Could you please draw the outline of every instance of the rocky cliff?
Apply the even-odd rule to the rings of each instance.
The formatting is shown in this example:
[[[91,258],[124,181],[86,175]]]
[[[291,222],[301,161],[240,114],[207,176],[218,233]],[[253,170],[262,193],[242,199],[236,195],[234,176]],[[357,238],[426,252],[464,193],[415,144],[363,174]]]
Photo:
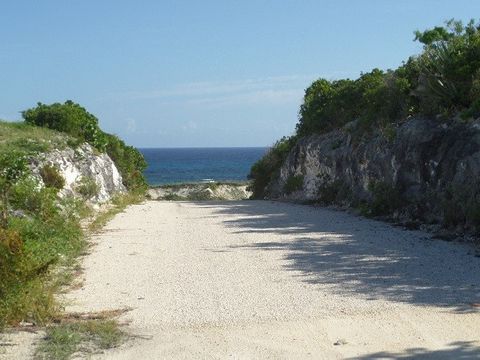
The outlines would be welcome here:
[[[429,119],[415,118],[387,131],[376,130],[373,134],[358,136],[355,122],[348,124],[343,128],[323,135],[315,135],[301,139],[290,152],[277,177],[267,188],[271,198],[306,201],[353,206],[373,215],[388,215],[403,221],[439,224],[460,231],[467,230],[478,231],[480,227],[480,120],[469,124],[462,124],[457,121],[443,122]]]
[[[108,155],[104,153],[100,153],[87,143],[75,148],[66,148],[58,151],[58,149],[41,154],[31,159],[31,169],[33,174],[41,184],[45,184],[41,173],[43,168],[47,165],[52,166],[57,169],[59,174],[64,180],[63,188],[59,192],[59,196],[73,196],[83,198],[94,204],[99,204],[104,203],[110,200],[114,194],[126,192],[126,189],[122,182],[122,178],[117,168],[114,163]]]

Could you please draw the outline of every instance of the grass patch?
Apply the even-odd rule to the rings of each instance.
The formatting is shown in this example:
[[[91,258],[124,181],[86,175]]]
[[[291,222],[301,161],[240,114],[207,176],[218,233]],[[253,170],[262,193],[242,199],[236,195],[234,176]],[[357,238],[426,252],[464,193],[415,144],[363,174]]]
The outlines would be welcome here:
[[[90,354],[103,350],[117,347],[126,337],[126,333],[121,330],[117,321],[110,319],[98,319],[94,320],[83,320],[70,322],[66,322],[56,325],[47,327],[46,332],[46,336],[37,348],[35,354],[35,359],[42,360],[65,360],[69,359],[76,353],[80,352]]]
[[[66,134],[45,128],[29,125],[22,122],[10,122],[0,121],[0,152],[9,151],[21,151],[30,154],[34,154],[42,152],[46,152],[55,149],[63,149],[75,143],[74,139]]]

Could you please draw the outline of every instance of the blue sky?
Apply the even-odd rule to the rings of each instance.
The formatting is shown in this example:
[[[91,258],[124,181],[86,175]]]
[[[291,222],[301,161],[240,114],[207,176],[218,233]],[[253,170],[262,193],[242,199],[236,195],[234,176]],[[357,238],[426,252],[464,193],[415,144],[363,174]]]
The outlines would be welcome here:
[[[397,67],[407,56],[420,52],[420,46],[413,42],[413,30],[435,26],[452,17],[466,21],[473,17],[480,18],[480,1],[476,0],[393,0],[348,1],[270,0],[217,1],[151,0],[68,0],[1,1],[0,8],[0,81],[3,90],[0,99],[0,119],[20,120],[20,111],[41,102],[48,103],[72,99],[85,107],[99,118],[102,128],[118,135],[131,144],[141,147],[214,146],[268,146],[281,136],[293,133],[304,89],[317,77],[332,79],[345,77],[356,78],[362,72],[377,67],[384,69]]]

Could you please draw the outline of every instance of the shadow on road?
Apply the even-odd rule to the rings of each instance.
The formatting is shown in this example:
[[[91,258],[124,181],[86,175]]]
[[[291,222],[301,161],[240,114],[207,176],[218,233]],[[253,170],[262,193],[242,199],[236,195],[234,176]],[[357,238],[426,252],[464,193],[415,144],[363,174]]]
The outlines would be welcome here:
[[[452,359],[461,360],[471,360],[480,358],[480,349],[471,342],[457,342],[450,344],[450,348],[439,350],[435,350],[431,351],[423,348],[412,348],[400,353],[382,352],[374,353],[359,357],[351,358],[357,360],[370,359],[368,360],[381,359],[394,359],[439,360],[443,359],[448,360]]]
[[[212,207],[225,225],[234,233],[263,233],[276,234],[269,241],[259,242],[253,241],[239,245],[233,243],[229,249],[239,251],[281,251],[288,271],[293,271],[293,276],[300,276],[302,281],[314,285],[332,285],[332,290],[343,294],[357,293],[370,299],[382,298],[392,301],[423,305],[441,306],[460,312],[474,312],[479,310],[474,304],[480,303],[480,259],[472,255],[469,247],[433,239],[421,232],[403,230],[384,223],[355,216],[338,211],[307,206],[263,201],[242,201],[238,202],[194,203],[197,207]]]

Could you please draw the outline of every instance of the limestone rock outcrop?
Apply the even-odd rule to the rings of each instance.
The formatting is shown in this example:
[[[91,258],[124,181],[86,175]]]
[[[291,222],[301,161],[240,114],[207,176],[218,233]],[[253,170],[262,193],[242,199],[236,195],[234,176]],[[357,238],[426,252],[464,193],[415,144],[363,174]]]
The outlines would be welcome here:
[[[280,171],[279,176],[270,183],[267,189],[270,198],[323,202],[356,206],[383,201],[385,206],[392,208],[395,218],[413,219],[428,223],[441,223],[448,226],[457,226],[475,229],[480,223],[480,120],[465,125],[457,121],[443,122],[431,119],[413,118],[387,133],[379,129],[372,133],[361,137],[351,135],[355,129],[355,123],[348,124],[343,128],[326,134],[309,136],[300,140],[290,152]],[[287,192],[286,185],[294,176],[302,186]]]
[[[122,177],[114,163],[108,155],[104,153],[100,153],[89,144],[85,143],[75,149],[71,148],[56,150],[41,154],[31,160],[31,169],[34,176],[43,184],[42,177],[40,173],[42,168],[46,165],[55,166],[65,181],[63,188],[59,192],[60,197],[69,196],[82,197],[81,191],[81,187],[87,183],[94,184],[95,192],[88,200],[94,204],[100,204],[109,201],[114,194],[126,192],[126,189],[122,182]]]

